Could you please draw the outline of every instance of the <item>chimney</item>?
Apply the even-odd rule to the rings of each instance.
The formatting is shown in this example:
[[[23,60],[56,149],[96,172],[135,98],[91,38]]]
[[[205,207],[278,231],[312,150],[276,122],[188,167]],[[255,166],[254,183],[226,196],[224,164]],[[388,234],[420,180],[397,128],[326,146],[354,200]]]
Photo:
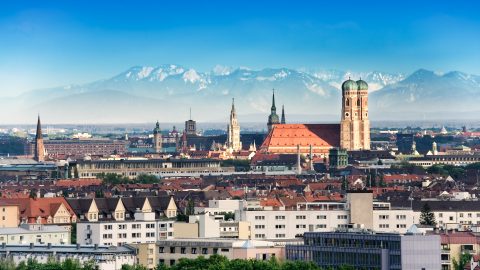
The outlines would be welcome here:
[[[300,149],[300,145],[297,145],[297,165],[296,163],[297,167],[297,174],[301,174],[302,173],[301,162]]]

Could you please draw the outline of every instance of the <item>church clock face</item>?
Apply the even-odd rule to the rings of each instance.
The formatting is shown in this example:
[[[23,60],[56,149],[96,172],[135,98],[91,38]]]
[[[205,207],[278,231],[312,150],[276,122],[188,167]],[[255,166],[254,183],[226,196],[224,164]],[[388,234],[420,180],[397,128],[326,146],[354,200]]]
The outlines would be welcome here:
[[[345,113],[345,117],[349,117],[349,113],[347,113],[349,112]]]

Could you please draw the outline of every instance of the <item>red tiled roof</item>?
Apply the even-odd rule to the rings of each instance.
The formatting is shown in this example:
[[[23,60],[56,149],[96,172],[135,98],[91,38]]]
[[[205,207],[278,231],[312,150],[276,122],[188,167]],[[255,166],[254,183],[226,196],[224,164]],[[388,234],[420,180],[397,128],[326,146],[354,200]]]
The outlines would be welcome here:
[[[448,232],[450,233],[441,234],[441,243],[444,244],[477,244],[477,238],[473,233],[469,232]]]
[[[68,179],[58,180],[55,184],[55,186],[60,187],[75,187],[94,186],[98,186],[102,184],[102,180],[94,178],[90,179]]]
[[[340,143],[340,124],[276,124],[272,129],[262,144],[261,149],[270,153],[295,153],[298,144],[301,148],[301,152],[308,152],[310,145],[313,147],[313,151],[316,152],[334,147],[339,147]]]
[[[63,204],[69,212],[71,216],[75,216],[74,211],[63,197],[55,197],[51,198],[36,198],[6,199],[3,200],[19,205],[20,217],[27,220],[29,222],[35,223],[37,218],[40,217],[42,218],[42,223],[46,223],[49,216],[53,217],[58,208]]]

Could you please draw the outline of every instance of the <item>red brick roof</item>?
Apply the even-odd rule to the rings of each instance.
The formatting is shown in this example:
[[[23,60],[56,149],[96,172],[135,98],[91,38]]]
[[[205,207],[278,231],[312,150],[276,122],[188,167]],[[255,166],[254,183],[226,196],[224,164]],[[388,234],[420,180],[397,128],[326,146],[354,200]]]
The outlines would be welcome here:
[[[447,233],[441,234],[441,244],[476,244],[478,243],[477,238],[473,233],[469,232],[451,232]]]
[[[90,179],[68,179],[58,180],[55,184],[55,186],[60,187],[75,187],[94,186],[98,186],[102,184],[102,180],[94,178]]]
[[[262,150],[271,153],[295,153],[297,145],[300,145],[302,153],[308,153],[310,145],[312,146],[315,153],[320,152],[324,152],[332,147],[340,147],[340,124],[276,124],[272,129],[264,141],[261,147]]]

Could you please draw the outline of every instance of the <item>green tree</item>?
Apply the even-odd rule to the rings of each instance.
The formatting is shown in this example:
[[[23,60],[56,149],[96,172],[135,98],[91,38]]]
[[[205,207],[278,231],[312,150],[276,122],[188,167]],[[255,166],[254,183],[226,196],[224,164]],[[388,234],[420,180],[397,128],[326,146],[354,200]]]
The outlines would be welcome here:
[[[138,175],[135,182],[137,183],[148,184],[152,184],[159,183],[159,178],[154,175],[145,174],[142,174]]]
[[[427,203],[425,203],[422,208],[421,213],[420,220],[420,224],[424,225],[435,226],[436,226],[436,222],[434,214],[431,210],[429,204]]]
[[[457,263],[457,261],[454,257],[452,260],[452,262],[454,270],[464,270],[468,263],[469,264],[473,255],[467,253],[463,253],[460,255],[460,259]]]
[[[188,216],[193,215],[195,214],[194,209],[194,201],[191,199],[189,199],[185,212],[186,215]]]

